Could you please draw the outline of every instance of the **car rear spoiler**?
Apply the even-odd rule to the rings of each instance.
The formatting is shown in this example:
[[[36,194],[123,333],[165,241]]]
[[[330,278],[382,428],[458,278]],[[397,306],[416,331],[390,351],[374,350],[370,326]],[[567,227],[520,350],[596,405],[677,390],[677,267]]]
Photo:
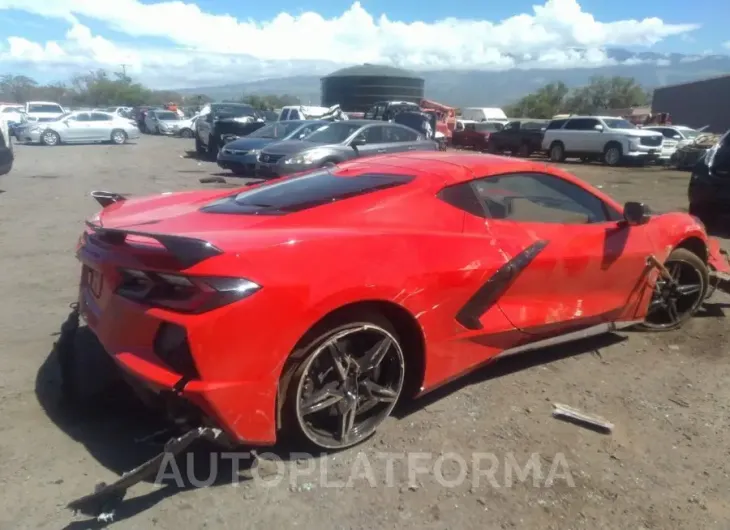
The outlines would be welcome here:
[[[125,201],[127,197],[123,195],[117,193],[105,191],[93,191],[89,194],[103,207],[105,207],[113,203]]]
[[[120,245],[124,244],[128,236],[144,237],[158,241],[165,249],[177,259],[184,268],[191,267],[209,258],[222,254],[224,252],[207,241],[195,238],[173,235],[102,227],[87,220],[86,224],[100,240],[113,245]]]

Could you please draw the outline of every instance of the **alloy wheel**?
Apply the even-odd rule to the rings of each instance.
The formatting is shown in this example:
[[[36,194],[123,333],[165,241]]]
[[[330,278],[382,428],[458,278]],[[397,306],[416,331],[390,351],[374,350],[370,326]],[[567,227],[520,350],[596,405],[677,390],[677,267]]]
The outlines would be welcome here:
[[[126,139],[126,136],[124,132],[120,131],[116,131],[112,136],[112,141],[116,144],[121,144],[125,143]]]
[[[672,329],[676,327],[697,310],[704,300],[707,287],[703,274],[691,262],[680,260],[674,260],[670,258],[665,265],[674,280],[670,281],[660,276],[657,280],[644,324],[645,327],[656,330],[663,330]]]
[[[391,413],[402,391],[404,380],[405,366],[403,352],[396,338],[383,328],[368,323],[337,332],[316,348],[306,361],[296,392],[296,418],[302,433],[314,444],[325,449],[342,449],[356,444],[370,436]]]
[[[621,154],[619,148],[615,147],[610,147],[606,152],[604,157],[607,165],[614,166],[620,162]]]
[[[49,146],[53,146],[57,144],[58,142],[58,138],[56,134],[52,131],[48,131],[43,134],[43,140],[45,144]]]

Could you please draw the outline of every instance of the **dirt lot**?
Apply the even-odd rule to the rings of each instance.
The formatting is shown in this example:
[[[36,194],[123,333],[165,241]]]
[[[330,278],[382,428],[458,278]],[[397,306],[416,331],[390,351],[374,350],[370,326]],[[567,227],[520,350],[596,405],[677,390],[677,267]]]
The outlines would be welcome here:
[[[276,485],[266,485],[243,469],[238,487],[231,487],[230,460],[212,460],[221,466],[218,483],[208,488],[137,485],[116,513],[118,528],[400,528],[679,529],[729,528],[730,514],[727,437],[730,370],[727,357],[728,325],[723,313],[730,299],[717,294],[706,311],[680,332],[652,335],[633,332],[532,354],[494,365],[399,413],[382,428],[378,437],[359,448],[315,461],[317,472],[294,480],[291,473]],[[118,400],[76,412],[58,405],[58,377],[47,357],[76,292],[79,269],[72,252],[84,219],[98,209],[87,193],[94,188],[136,194],[199,187],[198,178],[218,172],[217,166],[185,156],[193,141],[145,136],[137,144],[124,146],[17,147],[16,167],[0,184],[0,239],[2,243],[0,287],[0,418],[0,528],[98,528],[64,509],[65,502],[90,492],[99,480],[110,480],[160,449],[134,440],[160,427],[128,401]],[[621,200],[640,199],[659,209],[685,207],[687,173],[653,169],[606,169],[600,166],[567,165],[572,171]],[[551,403],[555,401],[601,415],[616,424],[612,435],[599,434],[550,418]],[[407,451],[431,453],[431,474],[420,475],[410,486],[405,457],[396,456]],[[523,468],[535,452],[544,474],[508,484],[509,458]],[[500,465],[491,481],[475,472],[473,453],[493,453]],[[454,484],[461,469],[452,454],[442,469],[434,462],[443,453],[457,453],[466,463],[466,480],[452,487],[439,483],[439,471]],[[197,479],[204,480],[210,448],[195,451]],[[331,487],[338,481],[346,482],[355,463],[359,476],[346,487]],[[395,459],[391,482],[381,452]],[[304,473],[310,462],[303,460],[285,464]],[[547,479],[552,464],[560,473],[551,485]]]

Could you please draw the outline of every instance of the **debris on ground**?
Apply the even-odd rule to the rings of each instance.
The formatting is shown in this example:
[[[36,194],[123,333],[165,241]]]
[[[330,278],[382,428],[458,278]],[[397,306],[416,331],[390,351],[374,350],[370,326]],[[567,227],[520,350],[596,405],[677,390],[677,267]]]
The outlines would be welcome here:
[[[565,405],[554,403],[553,417],[576,424],[583,426],[587,426],[595,430],[607,433],[611,433],[615,425],[600,417],[586,414],[574,408]]]

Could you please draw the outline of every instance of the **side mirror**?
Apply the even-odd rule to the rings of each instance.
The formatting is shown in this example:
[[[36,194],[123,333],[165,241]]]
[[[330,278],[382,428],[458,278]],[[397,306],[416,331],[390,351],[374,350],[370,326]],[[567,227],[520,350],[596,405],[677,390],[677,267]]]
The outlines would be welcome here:
[[[628,225],[632,226],[644,224],[649,221],[651,214],[649,207],[643,203],[637,202],[627,202],[624,206],[624,210],[623,215],[625,220]]]
[[[351,143],[351,147],[356,148],[362,146],[366,144],[366,138],[363,136],[359,136],[355,138],[354,138]]]
[[[599,132],[603,132],[604,130],[604,126],[599,124],[594,126],[594,129]]]

